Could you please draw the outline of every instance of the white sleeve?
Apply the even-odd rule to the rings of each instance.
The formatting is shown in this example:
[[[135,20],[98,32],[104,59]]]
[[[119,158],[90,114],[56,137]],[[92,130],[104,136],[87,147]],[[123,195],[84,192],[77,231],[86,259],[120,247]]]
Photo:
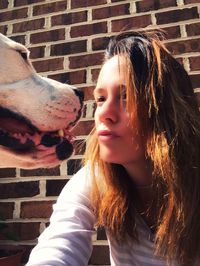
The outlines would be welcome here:
[[[92,249],[92,235],[94,232],[94,225],[95,219],[91,209],[91,205],[89,197],[90,184],[89,177],[86,172],[87,172],[86,167],[84,167],[75,175],[71,178],[63,189],[56,203],[53,207],[53,213],[50,219],[50,226],[42,233],[36,246],[32,251],[28,262],[25,266],[59,266],[63,265],[80,266],[88,265],[88,261],[91,255]]]

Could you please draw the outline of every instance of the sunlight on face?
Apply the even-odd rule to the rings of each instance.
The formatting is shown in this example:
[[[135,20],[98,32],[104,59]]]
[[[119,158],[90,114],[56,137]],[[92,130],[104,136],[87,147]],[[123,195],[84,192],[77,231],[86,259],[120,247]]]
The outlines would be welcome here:
[[[126,101],[126,72],[127,68],[125,59],[118,56],[114,56],[105,63],[101,69],[94,94],[95,99],[97,104],[97,108],[95,114],[95,123],[100,151],[100,155],[101,159],[107,162],[121,164],[123,165],[138,161],[144,158],[144,150],[140,134],[139,133],[139,124],[136,117],[131,128],[128,114],[126,110],[126,104],[121,104]]]

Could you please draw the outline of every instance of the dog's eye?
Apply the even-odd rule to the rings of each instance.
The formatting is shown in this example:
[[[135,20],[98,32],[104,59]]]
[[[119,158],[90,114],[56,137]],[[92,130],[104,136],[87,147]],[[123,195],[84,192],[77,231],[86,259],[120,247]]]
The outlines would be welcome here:
[[[28,57],[26,52],[18,51],[21,56],[24,60],[27,60]]]

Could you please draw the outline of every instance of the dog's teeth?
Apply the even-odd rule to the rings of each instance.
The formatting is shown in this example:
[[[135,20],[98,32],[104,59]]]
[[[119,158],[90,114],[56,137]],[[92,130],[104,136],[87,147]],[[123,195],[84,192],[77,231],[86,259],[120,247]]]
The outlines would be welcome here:
[[[58,132],[58,134],[60,137],[64,137],[64,132],[61,128]]]

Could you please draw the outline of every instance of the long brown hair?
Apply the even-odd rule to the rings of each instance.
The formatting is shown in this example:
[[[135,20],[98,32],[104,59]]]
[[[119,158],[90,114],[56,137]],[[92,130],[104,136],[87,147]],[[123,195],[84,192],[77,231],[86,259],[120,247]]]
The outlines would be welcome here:
[[[116,55],[122,55],[127,61],[127,110],[130,115],[130,122],[133,121],[132,105],[136,106],[137,116],[141,123],[141,130],[145,140],[146,156],[151,162],[153,166],[153,187],[155,191],[155,201],[159,210],[159,217],[157,222],[156,239],[157,252],[162,253],[169,263],[175,258],[183,265],[194,265],[195,260],[200,259],[200,144],[200,117],[198,107],[188,75],[179,62],[173,58],[164,45],[160,32],[128,32],[119,35],[111,39],[105,54],[106,60]],[[95,128],[91,134],[86,151],[85,161],[90,164],[93,181],[92,195],[94,210],[97,220],[97,224],[105,227],[118,241],[131,238],[137,241],[137,232],[135,216],[136,212],[137,194],[133,192],[134,187],[130,184],[130,180],[124,168],[119,165],[106,163],[101,160],[99,154],[99,148]]]

